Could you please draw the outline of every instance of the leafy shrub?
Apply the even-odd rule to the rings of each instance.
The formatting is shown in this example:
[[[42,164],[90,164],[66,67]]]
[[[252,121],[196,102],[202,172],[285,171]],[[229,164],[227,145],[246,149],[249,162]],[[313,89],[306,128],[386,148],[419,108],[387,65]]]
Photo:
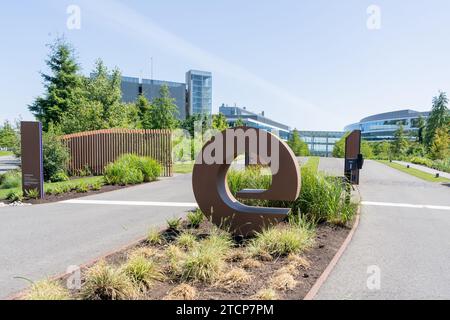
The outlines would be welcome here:
[[[128,185],[139,184],[143,182],[144,178],[142,172],[135,168],[129,168],[126,164],[120,163],[113,163],[106,166],[105,170],[104,177],[106,184],[113,185]]]
[[[426,166],[432,168],[433,166],[433,161],[431,159],[419,157],[412,157],[410,161],[414,164],[416,164]]]
[[[25,196],[29,199],[38,199],[39,197],[39,191],[36,189],[32,189],[30,190],[26,190],[25,192]]]
[[[91,190],[96,191],[100,191],[102,189],[103,185],[104,184],[100,181],[96,182],[91,185]]]
[[[194,228],[199,228],[199,227],[203,221],[204,221],[205,217],[203,213],[200,209],[195,210],[197,211],[190,212],[188,213],[187,218],[189,225],[189,227]]]
[[[66,289],[55,281],[45,280],[33,284],[29,292],[25,296],[25,300],[70,300],[70,294],[67,289]]]
[[[53,176],[61,172],[66,172],[66,165],[70,157],[67,147],[62,143],[58,135],[58,130],[52,126],[50,126],[48,132],[44,133],[43,138],[43,159],[44,179],[49,182]]]
[[[113,163],[106,166],[105,171],[105,180],[107,184],[118,185],[138,184],[144,182],[148,182],[155,181],[160,174],[161,166],[154,160],[147,157],[141,157],[134,155],[128,154],[122,156]]]
[[[64,172],[63,171],[59,171],[50,177],[50,181],[54,183],[57,182],[62,182],[69,181],[69,179],[68,175]]]
[[[21,186],[22,180],[21,172],[16,170],[11,170],[13,171],[9,171],[4,174],[0,176],[0,189],[6,189],[17,188]]]
[[[9,201],[14,202],[22,202],[24,198],[23,195],[24,194],[20,191],[13,191],[9,192],[6,199]]]
[[[79,183],[76,187],[76,192],[79,193],[85,193],[89,192],[89,185],[85,183]]]
[[[437,170],[445,172],[450,173],[450,159],[447,159],[443,160],[435,160],[433,163],[433,168]]]
[[[126,300],[132,298],[135,294],[135,290],[133,283],[123,271],[107,265],[105,261],[101,261],[87,271],[84,285],[81,292],[82,297],[87,300]]]

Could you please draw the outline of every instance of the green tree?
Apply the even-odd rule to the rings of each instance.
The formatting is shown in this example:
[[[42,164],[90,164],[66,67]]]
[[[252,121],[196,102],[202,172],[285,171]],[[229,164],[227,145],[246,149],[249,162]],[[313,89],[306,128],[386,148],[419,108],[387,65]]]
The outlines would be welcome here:
[[[54,126],[53,124],[49,124],[48,131],[43,134],[43,161],[44,177],[45,181],[51,181],[54,176],[59,173],[66,173],[66,166],[70,158],[70,156],[67,147],[62,143],[60,138],[61,132],[59,128]]]
[[[433,105],[432,110],[427,122],[425,137],[425,143],[428,148],[431,148],[435,136],[438,129],[443,128],[447,128],[448,131],[449,123],[449,111],[447,106],[448,104],[448,100],[447,96],[445,92],[440,92],[438,96],[433,98]]]
[[[46,132],[50,123],[58,124],[62,116],[70,107],[74,97],[74,93],[79,87],[81,83],[81,79],[78,74],[79,68],[75,58],[74,50],[71,45],[66,42],[64,38],[58,38],[53,45],[49,45],[50,53],[46,62],[51,73],[47,74],[41,73],[44,82],[45,90],[44,96],[37,98],[32,105],[29,106],[29,110],[43,123],[43,127]]]
[[[398,128],[395,133],[394,136],[394,140],[391,145],[391,151],[393,156],[397,158],[399,158],[403,156],[406,152],[409,144],[407,139],[405,135],[404,128],[402,124],[399,124]]]
[[[333,157],[338,158],[344,158],[345,156],[345,145],[347,137],[351,134],[351,132],[347,132],[335,145],[332,153]],[[374,153],[371,146],[369,142],[362,140],[361,145],[361,154],[367,159],[373,158],[374,154]]]
[[[422,116],[419,116],[417,124],[418,130],[417,137],[417,141],[421,144],[425,143],[424,142],[425,132],[426,126],[426,122]]]
[[[152,128],[151,109],[151,105],[147,98],[143,95],[140,95],[135,103],[140,121],[140,127],[144,129],[150,129]]]
[[[9,150],[16,148],[19,143],[19,136],[17,132],[13,127],[10,122],[6,120],[3,125],[0,129],[0,148],[6,148]]]
[[[245,126],[245,124],[243,120],[241,120],[243,119],[239,117],[235,122],[234,125],[234,127],[240,127]]]
[[[441,160],[448,159],[450,156],[450,136],[448,130],[445,128],[439,128],[437,130],[432,143],[430,151],[431,155],[431,157],[435,160]]]
[[[308,146],[300,137],[299,132],[295,129],[294,129],[288,140],[288,145],[289,145],[296,156],[309,156],[310,154]]]
[[[178,126],[179,122],[177,118],[179,112],[174,100],[170,95],[169,87],[164,84],[161,88],[159,93],[159,97],[154,99],[152,103],[150,112],[151,116],[152,129],[174,129]]]
[[[213,115],[212,120],[212,128],[217,130],[221,132],[229,128],[229,123],[228,125],[227,118],[221,113],[220,113],[216,115]]]

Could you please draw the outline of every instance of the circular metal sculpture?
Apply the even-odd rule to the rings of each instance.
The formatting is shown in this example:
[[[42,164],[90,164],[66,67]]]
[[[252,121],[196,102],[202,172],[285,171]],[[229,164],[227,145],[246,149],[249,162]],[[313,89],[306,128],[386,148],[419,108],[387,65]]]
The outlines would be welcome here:
[[[239,128],[228,129],[218,134],[205,144],[196,161],[193,172],[193,191],[198,204],[203,213],[217,225],[226,225],[231,227],[231,231],[237,235],[250,235],[260,231],[265,227],[278,223],[284,220],[291,211],[287,208],[275,208],[253,207],[242,204],[231,194],[227,182],[227,173],[233,161],[240,155],[248,153],[252,164],[268,165],[272,172],[272,184],[268,190],[243,190],[238,193],[237,197],[241,199],[249,199],[295,201],[299,196],[301,180],[298,162],[294,154],[287,144],[274,135],[263,130],[246,127],[237,127]]]

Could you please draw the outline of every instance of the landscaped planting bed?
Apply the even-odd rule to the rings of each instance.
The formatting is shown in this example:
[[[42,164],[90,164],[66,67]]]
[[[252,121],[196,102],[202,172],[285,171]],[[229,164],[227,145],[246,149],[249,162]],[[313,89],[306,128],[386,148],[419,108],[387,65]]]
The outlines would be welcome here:
[[[302,189],[299,198],[295,202],[246,201],[247,205],[260,206],[289,207],[293,210],[285,222],[271,227],[249,238],[233,237],[225,224],[219,228],[208,221],[199,210],[188,214],[187,220],[169,219],[166,231],[150,230],[146,240],[103,259],[93,266],[83,270],[82,289],[69,292],[64,288],[64,278],[57,282],[46,281],[35,284],[23,298],[28,299],[79,299],[101,300],[120,299],[174,299],[178,300],[201,299],[237,300],[242,299],[303,299],[328,265],[348,235],[356,214],[356,204],[346,202],[345,188],[341,180],[318,173],[313,166],[302,170]],[[267,188],[271,182],[270,175],[264,174],[265,168],[251,167],[244,171],[230,171],[228,177],[229,190],[234,194],[244,188]]]
[[[197,227],[192,225],[189,219],[182,224],[171,222],[172,227],[162,232],[150,231],[147,239],[125,250],[114,254],[98,262],[93,266],[82,271],[82,289],[69,291],[64,288],[65,279],[54,281],[44,281],[37,283],[24,295],[23,299],[81,299],[104,300],[116,299],[171,300],[230,300],[253,299],[257,300],[294,299],[303,299],[327,266],[347,236],[350,229],[346,227],[340,227],[326,223],[315,226],[305,223],[285,223],[268,230],[252,238],[242,239],[234,239],[229,233],[214,226],[206,220]]]

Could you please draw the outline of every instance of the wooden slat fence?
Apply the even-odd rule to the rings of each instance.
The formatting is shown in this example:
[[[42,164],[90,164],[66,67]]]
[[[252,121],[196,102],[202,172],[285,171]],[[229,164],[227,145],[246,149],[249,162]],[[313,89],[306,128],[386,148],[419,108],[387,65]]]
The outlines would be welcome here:
[[[172,136],[170,130],[142,130],[120,129],[108,129],[104,130],[77,133],[63,136],[62,140],[69,149],[70,159],[68,166],[69,172],[75,175],[85,168],[89,168],[93,174],[99,175],[103,174],[104,167],[108,164],[115,161],[121,155],[130,153],[142,156],[148,156],[158,161],[162,167],[162,176],[168,177],[173,175],[172,148]]]

